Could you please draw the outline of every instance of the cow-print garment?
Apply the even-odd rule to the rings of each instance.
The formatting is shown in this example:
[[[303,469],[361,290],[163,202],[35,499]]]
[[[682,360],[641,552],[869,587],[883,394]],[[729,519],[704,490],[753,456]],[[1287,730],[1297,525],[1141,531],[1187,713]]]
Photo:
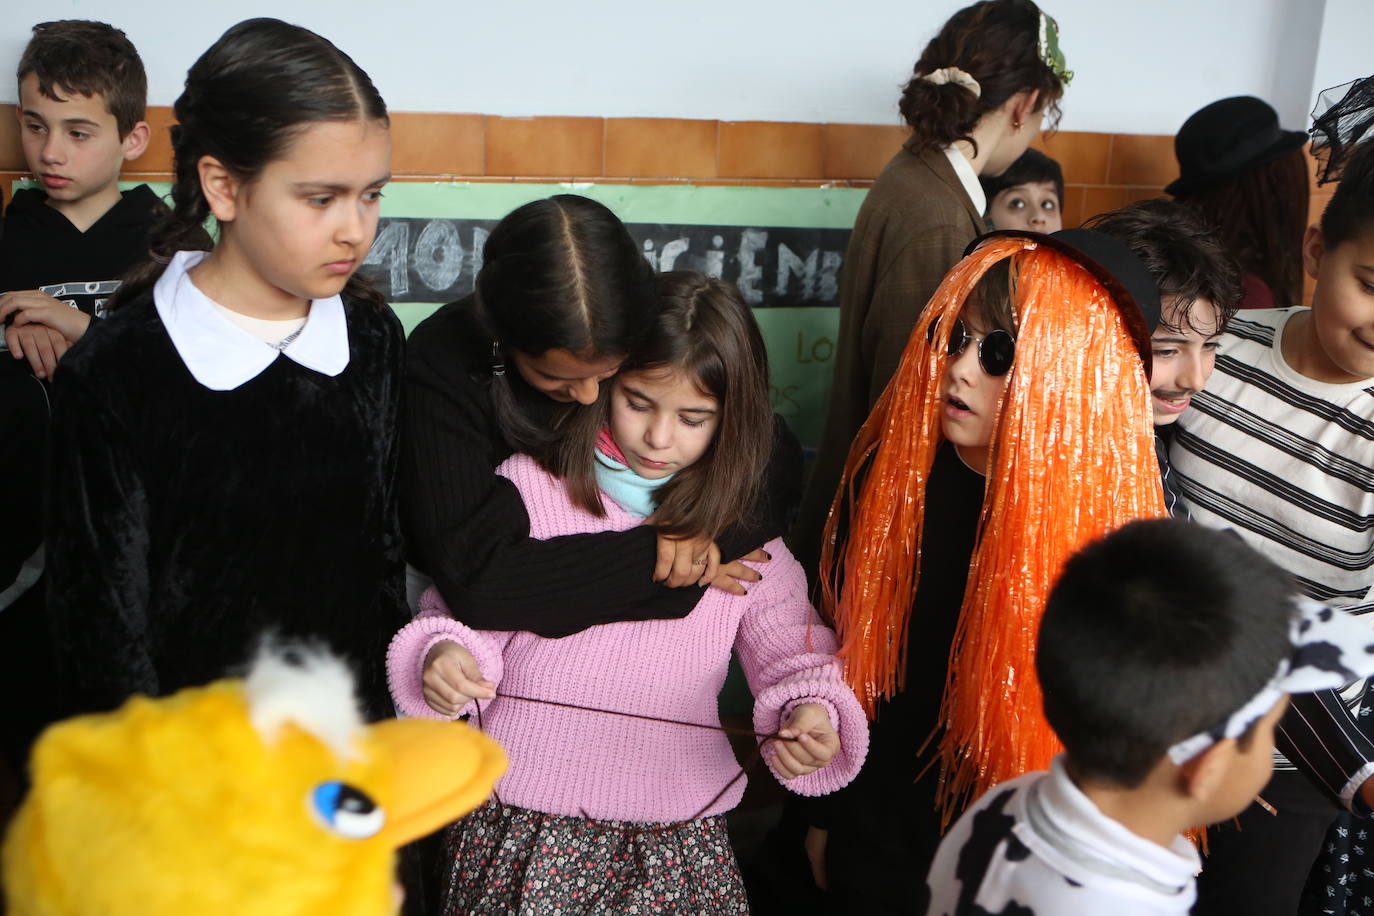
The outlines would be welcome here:
[[[1180,835],[1168,849],[1143,838],[1102,814],[1069,780],[1060,757],[1053,762],[1051,771],[1030,773],[993,788],[959,819],[940,846],[928,878],[931,895],[930,916],[1058,916],[1062,914],[1105,913],[1111,916],[1159,916],[1188,913],[1195,899],[1195,876],[1201,865],[1194,847]]]

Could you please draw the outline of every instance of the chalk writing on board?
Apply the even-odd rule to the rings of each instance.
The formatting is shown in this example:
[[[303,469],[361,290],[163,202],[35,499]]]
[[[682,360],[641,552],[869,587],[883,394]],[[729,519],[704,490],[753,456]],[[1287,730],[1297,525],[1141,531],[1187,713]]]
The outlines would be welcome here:
[[[691,269],[735,283],[751,307],[838,306],[839,273],[849,234],[848,229],[738,227],[650,224],[626,224],[650,264],[660,271]],[[383,218],[374,243],[361,270],[391,302],[447,302],[469,294],[481,264],[483,246],[496,220],[401,218]]]

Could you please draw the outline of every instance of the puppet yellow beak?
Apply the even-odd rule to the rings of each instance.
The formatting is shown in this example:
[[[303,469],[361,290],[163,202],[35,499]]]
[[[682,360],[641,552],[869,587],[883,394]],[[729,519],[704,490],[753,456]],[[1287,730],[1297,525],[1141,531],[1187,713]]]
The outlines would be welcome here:
[[[434,831],[476,808],[490,795],[496,781],[506,768],[506,757],[497,743],[478,731],[460,723],[418,719],[387,720],[369,727],[366,743],[375,762],[387,761],[379,770],[393,774],[384,805],[388,818],[380,833],[389,844],[398,847]]]

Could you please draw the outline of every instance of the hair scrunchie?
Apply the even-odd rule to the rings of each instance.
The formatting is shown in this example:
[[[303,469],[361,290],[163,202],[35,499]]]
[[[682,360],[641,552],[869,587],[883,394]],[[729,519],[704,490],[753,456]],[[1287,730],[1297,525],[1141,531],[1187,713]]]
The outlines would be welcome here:
[[[972,75],[965,71],[956,67],[944,67],[925,74],[920,77],[937,85],[943,85],[947,83],[953,83],[970,91],[976,98],[981,96],[981,86]]]

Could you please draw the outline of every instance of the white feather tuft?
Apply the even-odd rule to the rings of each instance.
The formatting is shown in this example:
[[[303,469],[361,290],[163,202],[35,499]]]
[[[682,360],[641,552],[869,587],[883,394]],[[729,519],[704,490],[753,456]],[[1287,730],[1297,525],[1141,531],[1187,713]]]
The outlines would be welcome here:
[[[258,651],[245,680],[245,692],[253,725],[268,743],[273,742],[284,725],[289,722],[312,734],[331,747],[342,760],[357,753],[356,739],[364,728],[355,695],[353,674],[344,662],[324,648],[266,641]]]

